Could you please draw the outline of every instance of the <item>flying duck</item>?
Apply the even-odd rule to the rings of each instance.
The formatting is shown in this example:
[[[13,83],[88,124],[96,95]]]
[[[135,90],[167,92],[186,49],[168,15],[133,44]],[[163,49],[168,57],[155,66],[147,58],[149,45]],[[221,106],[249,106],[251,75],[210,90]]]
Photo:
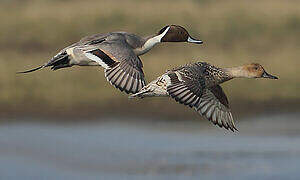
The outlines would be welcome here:
[[[237,130],[234,123],[227,97],[219,84],[230,80],[234,78],[262,78],[279,79],[275,76],[268,74],[260,64],[254,63],[242,66],[230,68],[219,68],[211,65],[205,62],[195,62],[197,63],[188,64],[168,71],[164,74],[148,84],[149,85],[143,87],[139,92],[130,96],[130,98],[136,97],[141,98],[159,96],[168,96],[183,104],[195,109],[199,114],[203,116],[214,124],[233,131]]]
[[[146,53],[157,44],[163,42],[186,42],[200,44],[204,43],[200,40],[195,39],[190,36],[186,29],[178,25],[167,25],[156,34],[146,37],[141,37],[132,33],[122,32],[112,32],[104,34],[98,34],[85,37],[79,41],[63,49],[48,62],[41,66],[27,71],[19,72],[20,73],[28,73],[47,67],[51,67],[52,70],[56,70],[62,68],[70,67],[74,65],[85,66],[102,66],[105,70],[105,75],[108,81],[118,89],[127,93],[137,93],[145,84],[142,61],[140,60],[139,56]]]

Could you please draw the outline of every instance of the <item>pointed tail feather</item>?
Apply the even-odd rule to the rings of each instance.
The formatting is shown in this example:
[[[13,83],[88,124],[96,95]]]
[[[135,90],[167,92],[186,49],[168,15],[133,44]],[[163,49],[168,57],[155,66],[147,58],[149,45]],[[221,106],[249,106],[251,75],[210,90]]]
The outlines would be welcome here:
[[[70,67],[72,66],[68,63],[70,62],[69,56],[66,52],[62,52],[64,53],[61,53],[55,56],[47,63],[36,68],[25,71],[19,72],[17,72],[17,74],[24,73],[28,73],[33,72],[46,67],[52,66],[51,69],[54,70],[60,69],[61,68]]]
[[[36,68],[25,71],[17,72],[17,74],[21,74],[28,73],[36,71],[45,67],[45,65],[42,65]]]

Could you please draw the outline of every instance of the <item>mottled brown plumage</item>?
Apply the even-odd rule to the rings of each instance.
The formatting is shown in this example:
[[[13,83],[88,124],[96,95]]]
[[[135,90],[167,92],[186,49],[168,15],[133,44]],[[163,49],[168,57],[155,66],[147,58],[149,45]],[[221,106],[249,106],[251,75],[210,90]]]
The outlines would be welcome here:
[[[195,109],[200,114],[216,125],[234,131],[238,129],[235,127],[228,100],[224,92],[219,84],[237,77],[256,78],[266,78],[277,79],[277,77],[271,75],[266,72],[260,64],[251,64],[233,68],[219,68],[204,62],[198,62],[196,63],[188,64],[168,71],[164,74],[144,87],[137,93],[129,97],[138,97],[169,96],[171,97],[180,103]]]

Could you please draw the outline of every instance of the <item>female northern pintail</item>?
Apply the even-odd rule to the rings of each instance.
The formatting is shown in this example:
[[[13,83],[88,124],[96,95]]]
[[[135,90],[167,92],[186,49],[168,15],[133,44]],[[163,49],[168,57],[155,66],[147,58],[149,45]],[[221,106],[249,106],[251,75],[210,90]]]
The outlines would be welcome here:
[[[63,49],[47,63],[37,68],[19,73],[26,73],[35,71],[47,67],[51,67],[52,70],[56,70],[61,68],[70,67],[74,65],[85,66],[102,66],[105,70],[105,75],[108,81],[117,88],[128,93],[136,93],[145,85],[144,74],[142,68],[143,66],[141,61],[138,56],[146,53],[157,44],[163,42],[187,42],[199,44],[204,43],[200,40],[197,40],[191,37],[185,28],[178,25],[167,25],[156,34],[145,38],[126,32],[113,32],[105,34],[98,34],[85,37],[79,41]]]
[[[170,96],[178,102],[193,108],[199,113],[210,121],[219,126],[233,131],[237,129],[234,124],[233,118],[229,106],[228,100],[224,92],[219,84],[234,78],[262,78],[279,79],[272,75],[268,74],[260,64],[254,63],[238,67],[228,68],[219,68],[204,62],[198,62],[196,63],[190,64],[168,71],[164,74],[141,89],[138,93],[134,94],[129,97],[137,97],[141,98],[145,97],[162,96]]]

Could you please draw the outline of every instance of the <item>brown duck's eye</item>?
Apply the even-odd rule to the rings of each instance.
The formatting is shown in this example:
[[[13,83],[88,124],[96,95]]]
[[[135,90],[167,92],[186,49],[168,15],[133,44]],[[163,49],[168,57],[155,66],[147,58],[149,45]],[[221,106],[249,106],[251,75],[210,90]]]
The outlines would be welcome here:
[[[255,70],[258,70],[258,67],[254,67]]]

